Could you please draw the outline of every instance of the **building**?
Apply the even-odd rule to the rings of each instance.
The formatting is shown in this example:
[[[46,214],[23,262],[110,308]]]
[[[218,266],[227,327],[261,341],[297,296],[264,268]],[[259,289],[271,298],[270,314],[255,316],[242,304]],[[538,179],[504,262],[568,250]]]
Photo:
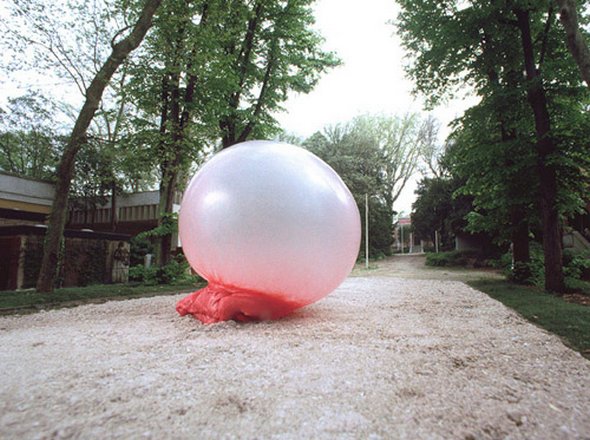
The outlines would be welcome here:
[[[124,194],[115,198],[115,217],[112,216],[112,201],[110,197],[105,204],[87,209],[74,209],[69,212],[68,227],[78,229],[90,229],[98,231],[114,231],[135,236],[141,232],[150,230],[156,227],[158,223],[158,211],[160,196],[159,191],[148,191],[129,194]],[[178,192],[175,196],[173,207],[173,212],[178,212],[180,208],[180,202],[182,194]],[[178,241],[173,239],[175,249]]]
[[[0,171],[0,227],[18,225],[27,225],[44,224],[47,216],[50,211],[54,194],[54,186],[51,182],[23,177]]]
[[[52,182],[20,176],[0,171],[0,290],[15,290],[34,287],[40,267],[43,250],[43,242],[47,227],[46,223],[51,207],[55,190]],[[58,272],[59,285],[65,287],[108,282],[112,281],[113,254],[115,250],[121,243],[128,248],[129,234],[125,234],[72,228],[68,225],[64,232],[63,263]]]

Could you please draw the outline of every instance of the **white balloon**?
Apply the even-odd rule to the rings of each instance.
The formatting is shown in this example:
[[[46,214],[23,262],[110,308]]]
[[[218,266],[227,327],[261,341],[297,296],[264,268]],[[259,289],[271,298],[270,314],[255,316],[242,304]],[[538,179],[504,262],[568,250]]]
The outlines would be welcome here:
[[[184,194],[179,217],[179,230],[184,252],[191,266],[217,289],[227,287],[226,291],[256,292],[273,299],[293,304],[295,308],[317,301],[336,288],[350,272],[356,260],[360,242],[360,214],[351,193],[333,169],[316,156],[304,149],[283,143],[267,141],[250,141],[226,149],[215,156],[194,176]],[[249,318],[259,318],[254,313],[249,306]]]

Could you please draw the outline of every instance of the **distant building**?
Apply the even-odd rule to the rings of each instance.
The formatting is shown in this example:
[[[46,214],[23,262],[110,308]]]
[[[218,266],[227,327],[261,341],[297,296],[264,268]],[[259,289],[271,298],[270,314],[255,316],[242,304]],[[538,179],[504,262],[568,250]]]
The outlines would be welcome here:
[[[112,219],[110,202],[97,208],[85,210],[71,210],[64,234],[65,240],[65,258],[60,277],[63,286],[83,285],[94,282],[111,282],[112,254],[121,242],[128,243],[130,237],[151,229],[157,226],[157,211],[159,203],[159,191],[150,191],[120,196],[116,201],[116,218]],[[55,189],[52,182],[20,176],[0,171],[0,290],[12,290],[33,287],[38,273],[47,219],[53,201]],[[179,211],[180,194],[177,194],[173,211]],[[173,239],[173,247],[177,248],[178,240]]]
[[[413,232],[411,218],[409,217],[400,217],[398,220],[397,225],[394,229],[394,247],[397,252],[406,253],[423,253],[423,243],[420,241],[416,242],[416,238]]]
[[[46,217],[50,211],[54,195],[54,186],[51,182],[19,176],[1,171],[0,172],[0,226],[23,225],[32,225],[45,223]]]
[[[87,209],[72,209],[69,214],[68,227],[79,229],[91,229],[99,231],[114,231],[128,234],[135,236],[141,232],[150,230],[156,227],[158,222],[158,211],[160,196],[159,191],[147,191],[117,196],[115,202],[115,217],[112,216],[112,202],[110,197],[104,205]],[[180,204],[182,194],[178,192],[175,197],[173,208],[173,212],[179,212]],[[174,244],[178,240],[173,240]]]

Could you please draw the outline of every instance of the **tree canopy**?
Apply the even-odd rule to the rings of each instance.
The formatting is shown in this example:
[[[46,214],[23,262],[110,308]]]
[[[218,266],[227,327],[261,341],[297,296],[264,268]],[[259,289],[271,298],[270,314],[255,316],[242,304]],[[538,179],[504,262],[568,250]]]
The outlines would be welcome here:
[[[379,115],[364,115],[355,118],[347,124],[339,124],[327,127],[321,132],[316,133],[303,142],[304,146],[324,160],[340,175],[351,191],[360,209],[364,209],[366,194],[369,199],[369,208],[370,252],[372,256],[390,255],[393,236],[394,204],[410,177],[416,170],[418,157],[423,141],[422,121],[416,114],[408,114],[402,117]],[[360,249],[364,249],[364,239]],[[364,228],[364,216],[361,216]]]
[[[467,216],[471,228],[482,230],[508,230],[515,249],[515,256],[526,262],[528,258],[529,229],[540,224],[539,235],[544,242],[546,286],[548,290],[563,292],[561,229],[563,218],[581,209],[588,194],[587,177],[589,154],[587,137],[582,134],[588,132],[588,92],[581,82],[575,63],[567,52],[552,2],[504,1],[500,2],[410,1],[401,0],[402,9],[397,22],[403,43],[411,56],[405,70],[415,81],[416,90],[426,96],[430,105],[435,105],[467,85],[482,100],[454,124],[453,147],[448,156],[452,174],[465,183],[455,193],[474,196],[474,211]]]

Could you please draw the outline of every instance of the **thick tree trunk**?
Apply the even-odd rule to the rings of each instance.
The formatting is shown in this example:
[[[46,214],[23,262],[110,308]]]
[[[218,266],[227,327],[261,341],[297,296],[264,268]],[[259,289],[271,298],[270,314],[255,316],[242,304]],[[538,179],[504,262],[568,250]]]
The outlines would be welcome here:
[[[37,282],[37,292],[51,292],[53,289],[56,272],[60,242],[62,238],[66,219],[68,195],[74,171],[76,155],[85,142],[87,130],[98,107],[104,91],[112,76],[128,55],[139,46],[145,35],[152,24],[152,19],[162,0],[147,0],[139,18],[132,31],[129,35],[118,43],[114,44],[110,55],[92,81],[86,92],[86,98],[75,124],[58,166],[54,200],[49,218],[48,228],[45,240],[44,253],[39,276]]]
[[[543,227],[543,243],[545,262],[545,289],[558,293],[564,293],[565,289],[563,269],[562,242],[562,232],[557,204],[557,171],[550,159],[558,151],[551,135],[551,126],[546,97],[541,76],[535,65],[533,46],[530,28],[528,11],[515,8],[514,10],[521,35],[527,81],[527,98],[534,114],[537,143],[537,165],[540,182],[541,204]]]
[[[582,78],[590,88],[590,50],[586,41],[580,30],[579,25],[575,0],[556,0],[560,14],[560,20],[565,30],[567,46],[579,68]]]

